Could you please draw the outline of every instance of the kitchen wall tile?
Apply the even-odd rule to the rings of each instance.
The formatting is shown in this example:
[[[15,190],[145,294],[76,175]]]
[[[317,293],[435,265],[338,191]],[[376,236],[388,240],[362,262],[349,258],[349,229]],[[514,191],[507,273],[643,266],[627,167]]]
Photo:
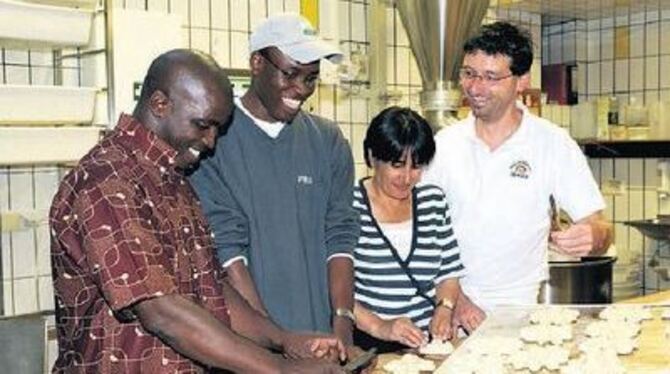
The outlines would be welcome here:
[[[363,42],[367,41],[367,37],[366,6],[360,3],[352,3],[351,8],[351,27],[352,33],[351,38],[356,41]]]
[[[233,9],[230,26],[232,30],[237,31],[242,31],[247,32],[250,30],[249,23],[249,4],[248,0],[230,0],[230,6],[232,11]]]
[[[339,22],[338,27],[340,35],[340,39],[345,40],[351,40],[351,24],[350,20],[351,15],[350,11],[351,7],[351,3],[347,2],[340,2],[338,10]]]
[[[159,12],[168,13],[170,8],[169,5],[168,1],[164,0],[149,0],[146,2],[147,6],[147,10],[153,12]],[[225,0],[219,0],[222,1],[227,1]]]
[[[15,315],[14,301],[14,295],[13,282],[9,281],[3,281],[3,294],[4,300],[0,300],[3,304],[4,315],[9,316]]]
[[[587,37],[587,61],[596,61],[600,59],[601,45],[601,36],[599,31],[589,31]]]
[[[362,145],[364,140],[367,128],[365,126],[357,125],[353,125],[352,128],[352,153],[354,158],[354,162],[360,163],[364,163],[364,155],[363,150],[361,146],[355,146],[358,145]]]
[[[223,67],[232,65],[230,60],[231,54],[230,52],[229,33],[224,31],[216,30],[212,30],[212,49],[211,53],[215,60]]]
[[[231,32],[231,67],[235,68],[244,69],[249,69],[249,46],[248,41],[249,35],[245,32]]]
[[[273,13],[268,13],[268,6],[266,0],[248,0],[249,18],[249,29],[252,30],[262,21],[269,15]],[[274,8],[275,11],[279,9]]]
[[[635,91],[644,89],[644,68],[645,66],[643,58],[630,58],[630,78],[629,85],[630,91]]]
[[[338,126],[342,132],[342,133],[344,137],[349,143],[352,148],[352,152],[353,151],[353,147],[352,138],[353,138],[352,131],[352,125],[349,123],[338,122]]]
[[[188,0],[170,0],[169,5],[171,14],[176,14],[180,16],[182,20],[182,25],[188,25],[190,22],[189,5]]]
[[[660,30],[659,23],[654,23],[644,25],[646,29],[645,34],[645,55],[649,56],[653,56],[658,55],[659,51],[659,36]]]
[[[211,53],[210,42],[210,30],[206,29],[201,29],[191,28],[191,44],[189,48],[202,51],[209,54]]]
[[[190,0],[189,4],[190,6],[190,27],[210,27],[210,16],[211,12],[210,7],[210,0]]]
[[[230,27],[229,12],[229,0],[217,0],[211,2],[211,24],[213,28],[220,29],[227,29]]]
[[[396,73],[397,71],[396,79],[396,83],[405,85],[410,83],[409,76],[410,72],[409,68],[409,64],[411,53],[409,47],[398,47],[396,53]]]
[[[613,93],[614,87],[614,72],[613,66],[614,64],[612,60],[607,61],[600,62],[600,76],[601,80],[600,85],[600,93],[602,94],[609,95]]]
[[[601,80],[600,75],[600,64],[596,62],[592,63],[587,63],[587,85],[586,90],[588,95],[595,95],[600,94],[600,84]]]
[[[659,77],[659,57],[653,56],[655,57],[647,57],[645,60],[645,89],[647,90],[658,89],[660,84]]]
[[[638,13],[631,13],[629,17],[631,26],[632,25],[641,25],[645,23],[646,21],[646,12],[636,12]]]
[[[630,78],[629,71],[629,60],[617,59],[619,60],[615,60],[615,87],[614,85],[615,92],[619,92],[628,91]]]
[[[660,41],[660,54],[670,54],[670,23],[669,19],[661,22]]]
[[[637,25],[633,26],[630,26],[630,45],[629,43],[631,57],[640,57],[644,56],[645,44],[645,37],[644,33],[645,29],[643,25]]]
[[[660,88],[670,88],[670,55],[661,55],[660,58],[660,65],[661,67],[659,77],[659,84]]]
[[[25,85],[30,84],[30,72],[28,66],[4,66],[4,84],[14,84]]]
[[[549,40],[548,42],[551,47],[549,54],[549,64],[557,64],[565,61],[563,58],[563,34],[557,33],[549,35]]]
[[[615,32],[613,28],[608,28],[602,30],[600,34],[600,48],[601,52],[600,59],[607,60],[614,58],[615,40]]]
[[[542,40],[542,49],[546,51],[547,51],[547,53],[541,54],[542,61],[542,65],[549,65],[553,60],[554,59],[549,57],[556,54],[556,50],[550,46],[549,41],[549,36],[545,35],[543,35]]]
[[[46,276],[40,276],[38,279],[38,290],[37,290],[39,298],[38,307],[36,310],[54,310],[54,295],[53,291],[51,275],[49,274]]]
[[[337,102],[336,106],[337,120],[345,122],[351,122],[351,106],[350,89],[348,85],[343,85],[337,88]]]
[[[14,301],[15,314],[18,315],[33,313],[38,311],[37,298],[37,284],[34,278],[27,279],[19,279],[14,282],[14,295],[16,295],[13,301]]]

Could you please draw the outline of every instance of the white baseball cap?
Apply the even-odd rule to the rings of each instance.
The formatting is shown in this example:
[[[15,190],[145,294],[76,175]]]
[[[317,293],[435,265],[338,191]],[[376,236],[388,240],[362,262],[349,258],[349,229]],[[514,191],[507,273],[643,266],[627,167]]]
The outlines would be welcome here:
[[[343,56],[339,49],[321,39],[309,21],[295,13],[280,13],[267,18],[257,25],[250,37],[249,44],[251,53],[255,52],[268,47],[275,47],[294,60],[302,64],[311,63],[325,58],[334,63],[342,62]]]

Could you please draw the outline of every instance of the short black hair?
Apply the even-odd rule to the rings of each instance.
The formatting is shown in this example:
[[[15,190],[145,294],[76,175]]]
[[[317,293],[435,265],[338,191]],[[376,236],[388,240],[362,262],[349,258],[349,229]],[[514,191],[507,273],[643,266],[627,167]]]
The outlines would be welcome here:
[[[409,108],[393,106],[383,110],[373,118],[368,129],[363,143],[365,160],[368,167],[372,167],[370,153],[375,159],[385,162],[399,162],[406,150],[410,149],[413,166],[424,166],[429,164],[435,153],[435,144],[432,130],[429,124],[421,115]]]
[[[465,43],[463,48],[466,55],[482,51],[489,55],[503,55],[509,57],[511,61],[510,69],[513,75],[518,76],[524,75],[529,71],[533,61],[533,46],[532,39],[528,31],[520,28],[507,22],[496,22],[481,27],[479,32]]]

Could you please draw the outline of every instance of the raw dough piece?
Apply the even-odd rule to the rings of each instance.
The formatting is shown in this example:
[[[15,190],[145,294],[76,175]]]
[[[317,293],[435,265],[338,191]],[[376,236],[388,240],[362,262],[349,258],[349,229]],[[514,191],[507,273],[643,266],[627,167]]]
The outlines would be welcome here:
[[[570,360],[567,366],[563,367],[560,372],[563,374],[582,374],[586,373],[591,374],[622,374],[626,372],[616,353],[612,350],[603,350],[599,351],[589,352],[588,354],[584,354],[575,360]]]
[[[561,344],[564,341],[568,341],[572,339],[572,330],[570,325],[555,326],[553,325],[530,325],[532,326],[527,326],[521,329],[520,334],[521,339],[527,342],[532,342],[540,344],[551,343],[557,345]]]
[[[652,318],[652,315],[650,309],[643,306],[610,306],[601,311],[600,316],[601,320],[602,319],[610,321],[614,320],[617,321],[621,320],[631,322],[639,322],[643,320],[647,320]]]
[[[515,337],[491,336],[474,341],[466,346],[467,351],[480,356],[484,356],[488,355],[492,356],[501,355],[509,355],[521,349],[524,345],[522,341]]]
[[[429,343],[419,348],[419,353],[426,355],[448,355],[452,353],[454,349],[452,343],[448,341],[442,342],[438,340],[434,340]]]
[[[595,321],[586,326],[585,333],[588,336],[592,337],[619,338],[623,337],[628,338],[634,337],[638,335],[640,331],[639,323],[620,320],[610,320],[606,321]]]
[[[615,337],[599,337],[587,339],[580,344],[579,347],[581,351],[588,355],[592,352],[603,351],[613,351],[620,355],[625,355],[630,354],[639,347],[639,341],[635,338],[620,336]]]
[[[545,307],[531,312],[530,317],[530,322],[535,324],[550,325],[568,325],[576,321],[579,316],[579,311],[570,308],[560,307]]]
[[[520,370],[527,369],[533,372],[539,371],[542,367],[546,367],[549,370],[557,370],[563,364],[568,362],[569,354],[568,350],[559,346],[550,346],[526,345],[523,350],[518,351],[510,356],[509,360],[515,370]]]
[[[505,363],[501,355],[484,355],[484,356],[474,353],[469,352],[460,356],[459,356],[457,360],[451,359],[445,361],[433,374],[496,374],[505,373]]]
[[[664,308],[664,310],[662,314],[662,319],[670,319],[670,308]]]
[[[431,371],[435,370],[435,365],[433,361],[423,359],[413,354],[405,354],[399,359],[392,360],[386,363],[383,367],[387,372],[395,374],[418,374],[422,371]]]

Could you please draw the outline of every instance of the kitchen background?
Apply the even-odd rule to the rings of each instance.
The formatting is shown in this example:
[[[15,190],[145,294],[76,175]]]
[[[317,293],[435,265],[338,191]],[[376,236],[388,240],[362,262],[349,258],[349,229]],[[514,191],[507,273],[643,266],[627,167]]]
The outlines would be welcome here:
[[[147,56],[167,47],[181,46],[210,52],[236,79],[237,86],[244,86],[247,63],[247,40],[251,29],[265,16],[282,11],[318,11],[321,34],[339,45],[348,57],[343,67],[324,66],[323,81],[306,108],[336,120],[352,146],[359,178],[367,173],[362,154],[362,140],[368,122],[381,107],[394,104],[418,108],[421,79],[394,1],[370,0],[322,0],[316,9],[317,1],[281,0],[33,0],[29,3],[0,0],[0,79],[0,173],[1,252],[0,317],[53,310],[47,212],[59,180],[71,164],[95,143],[100,130],[113,125],[120,111],[132,109],[132,97],[137,91],[136,81],[147,69]],[[664,121],[664,100],[670,100],[670,1],[661,0],[638,1],[615,9],[615,0],[601,0],[585,4],[569,1],[492,1],[484,22],[504,18],[529,29],[535,39],[537,56],[532,72],[532,87],[541,89],[542,66],[562,66],[571,77],[571,88],[581,106],[568,107],[540,96],[542,114],[568,128],[575,136],[598,137],[631,135],[635,132],[670,133],[670,116]],[[670,161],[658,157],[670,152],[670,143],[655,143],[656,147],[642,145],[629,157],[617,157],[617,143],[597,143],[589,161],[608,203],[606,215],[615,223],[615,246],[610,253],[619,256],[614,275],[615,299],[669,288],[670,249],[668,243],[649,240],[622,222],[670,214]],[[601,113],[616,96],[623,120],[637,109],[647,112],[634,125],[653,124],[654,130],[642,127],[608,126]],[[92,30],[80,40],[71,40],[76,33],[54,18],[60,9],[65,11],[66,26],[72,15],[83,16],[85,30]],[[75,110],[83,110],[84,125],[66,113],[70,99]],[[56,5],[60,8],[44,8],[34,3]],[[46,18],[30,18],[45,10]]]

